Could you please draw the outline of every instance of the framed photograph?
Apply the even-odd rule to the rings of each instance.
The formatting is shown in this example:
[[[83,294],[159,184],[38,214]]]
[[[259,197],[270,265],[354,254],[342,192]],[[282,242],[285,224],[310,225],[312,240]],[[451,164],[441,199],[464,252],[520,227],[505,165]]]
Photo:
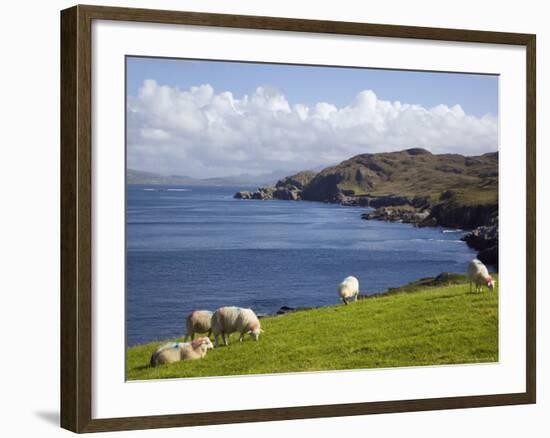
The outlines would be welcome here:
[[[436,28],[88,6],[76,6],[61,12],[61,426],[76,433],[536,403],[535,302],[535,35]]]

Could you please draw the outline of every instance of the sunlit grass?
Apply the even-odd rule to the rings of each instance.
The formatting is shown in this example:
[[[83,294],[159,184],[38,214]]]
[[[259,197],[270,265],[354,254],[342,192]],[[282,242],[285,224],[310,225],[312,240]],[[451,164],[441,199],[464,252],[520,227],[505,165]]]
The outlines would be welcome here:
[[[154,368],[149,366],[150,355],[162,342],[127,348],[127,380],[187,377],[214,376],[369,368],[493,362],[498,361],[498,287],[494,292],[470,293],[468,285],[464,283],[439,287],[424,287],[414,292],[406,291],[360,300],[347,306],[341,305],[301,311],[281,316],[266,317],[261,320],[265,332],[256,343],[247,337],[243,343],[238,343],[238,334],[232,334],[229,347],[220,347],[210,351],[203,360],[186,361]]]

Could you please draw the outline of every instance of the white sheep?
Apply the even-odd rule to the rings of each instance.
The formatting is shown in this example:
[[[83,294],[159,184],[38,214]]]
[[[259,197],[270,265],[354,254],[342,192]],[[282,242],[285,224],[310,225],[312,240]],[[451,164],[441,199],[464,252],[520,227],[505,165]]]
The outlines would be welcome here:
[[[218,339],[220,334],[225,346],[229,345],[229,335],[234,332],[239,332],[240,336],[239,340],[242,342],[245,333],[250,333],[251,337],[256,341],[262,331],[259,320],[254,312],[250,309],[245,309],[237,307],[221,307],[215,311],[212,317],[212,333],[215,338],[215,346],[219,346]]]
[[[353,276],[349,276],[343,280],[340,284],[338,288],[338,293],[343,302],[347,305],[352,298],[356,302],[359,292],[359,282],[357,278]]]
[[[206,333],[209,338],[211,334],[211,323],[213,312],[206,310],[195,310],[188,315],[186,319],[186,325],[187,333],[186,331],[185,341],[189,338],[193,340],[196,333]]]
[[[244,334],[249,333],[252,339],[256,342],[259,338],[259,336],[262,331],[260,322],[257,316],[252,309],[246,308],[241,310],[236,321],[236,331],[240,333],[239,341],[242,342],[244,337]]]
[[[201,337],[191,342],[180,343],[178,342],[173,342],[165,344],[157,349],[152,355],[150,361],[150,365],[154,367],[163,364],[169,364],[184,360],[195,360],[204,358],[206,356],[207,350],[213,348],[213,345],[208,337]]]
[[[489,290],[493,290],[495,286],[495,282],[489,273],[485,265],[478,259],[474,259],[468,263],[467,275],[469,280],[470,286],[470,294],[472,291],[472,283],[475,283],[476,289],[475,287],[476,292],[481,292],[483,285],[487,286]]]

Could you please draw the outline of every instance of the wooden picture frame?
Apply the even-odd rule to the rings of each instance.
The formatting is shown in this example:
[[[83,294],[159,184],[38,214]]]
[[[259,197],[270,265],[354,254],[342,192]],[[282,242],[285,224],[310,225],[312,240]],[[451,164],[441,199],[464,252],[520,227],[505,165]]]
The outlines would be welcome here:
[[[88,6],[76,6],[61,12],[61,426],[75,432],[90,432],[298,419],[506,405],[536,403],[536,262],[535,223],[536,213],[535,100],[536,82],[535,73],[536,35],[527,34],[310,20],[283,18]],[[92,97],[91,82],[92,60],[92,24],[93,20],[102,20],[206,26],[394,38],[401,38],[524,46],[526,50],[526,100],[527,212],[526,256],[527,260],[526,309],[526,391],[519,393],[373,402],[169,415],[93,419],[92,414],[92,237],[92,137]]]

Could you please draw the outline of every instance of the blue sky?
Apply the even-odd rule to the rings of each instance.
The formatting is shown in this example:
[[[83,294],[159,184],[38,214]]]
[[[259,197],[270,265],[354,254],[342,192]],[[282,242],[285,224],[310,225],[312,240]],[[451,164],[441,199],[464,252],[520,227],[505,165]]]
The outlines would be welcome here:
[[[358,154],[384,152],[422,146],[434,153],[459,153],[465,155],[475,155],[498,150],[498,77],[490,75],[351,68],[127,57],[127,147],[128,167],[166,174],[179,174],[197,177],[219,177],[245,173],[258,174],[280,171],[289,172],[332,165]]]
[[[498,112],[498,76],[492,75],[369,69],[363,68],[323,67],[212,61],[198,61],[173,59],[128,57],[127,62],[127,76],[128,94],[135,95],[145,79],[154,79],[161,84],[175,86],[185,89],[197,85],[210,83],[216,92],[231,91],[237,98],[250,93],[259,85],[267,85],[275,87],[285,94],[291,103],[302,103],[311,105],[321,101],[329,102],[339,107],[348,105],[359,91],[366,89],[373,89],[380,99],[418,104],[428,108],[441,104],[452,106],[458,103],[466,113],[479,117],[488,113],[495,116]]]

